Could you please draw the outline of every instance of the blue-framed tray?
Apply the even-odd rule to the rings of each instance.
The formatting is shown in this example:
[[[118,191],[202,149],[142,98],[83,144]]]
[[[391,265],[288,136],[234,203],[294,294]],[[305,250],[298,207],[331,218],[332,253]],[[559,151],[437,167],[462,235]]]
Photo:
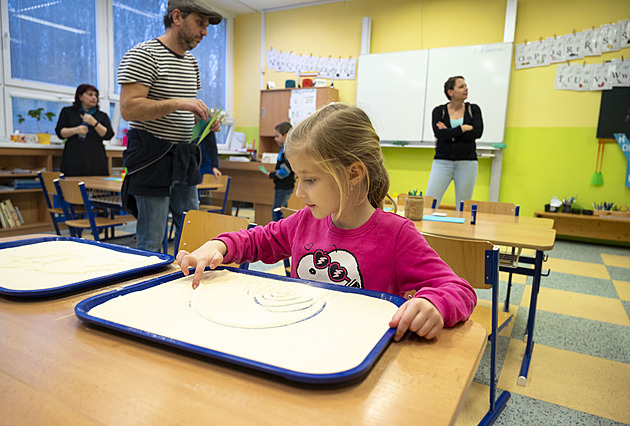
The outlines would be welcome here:
[[[56,296],[76,291],[85,288],[100,285],[142,274],[147,274],[163,268],[174,261],[174,257],[171,255],[151,252],[117,245],[72,237],[53,236],[12,241],[0,243],[0,295],[29,298]],[[28,289],[13,285],[9,281],[7,270],[12,269],[18,270],[21,274],[22,279],[32,283],[38,276],[38,271],[26,270],[26,266],[17,259],[14,263],[16,268],[2,266],[2,261],[9,263],[8,249],[21,247],[48,242],[68,242],[80,244],[86,247],[96,247],[109,250],[118,253],[130,254],[145,257],[156,257],[157,261],[151,264],[126,268],[124,264],[118,272],[109,272],[99,275],[99,271],[84,272],[84,276],[73,282],[64,283],[60,285],[54,284],[50,286],[43,284],[39,287],[35,285]],[[42,271],[40,277],[45,278],[51,271]],[[42,259],[43,264],[51,259]],[[5,267],[5,273],[1,273]]]
[[[220,267],[213,271],[206,269],[204,277],[228,277],[230,281],[211,281],[204,296],[197,296],[204,283],[196,290],[191,289],[191,276],[185,277],[181,271],[91,297],[80,302],[75,308],[76,316],[84,321],[192,353],[277,376],[296,382],[326,384],[344,382],[359,378],[368,373],[390,342],[396,330],[388,327],[390,317],[406,300],[391,294],[303,280],[227,267]],[[262,311],[268,308],[259,306],[268,293],[273,302],[285,296],[287,292],[326,302],[319,312],[317,305],[301,319],[294,318],[286,324],[257,327],[246,323],[257,315],[239,314],[239,309],[247,309],[248,304],[257,304],[252,309]],[[228,324],[211,316],[228,313],[236,324]],[[369,335],[365,342],[356,344],[354,332]],[[277,313],[255,319],[257,326],[266,321]],[[352,304],[356,307],[369,307],[355,318],[357,310],[349,309]],[[332,366],[325,363],[330,357],[335,358]],[[350,318],[340,321],[336,315],[345,315]],[[239,293],[252,300],[241,300]],[[299,312],[312,308],[300,306]],[[266,293],[260,289],[272,289]],[[270,279],[253,282],[262,278]]]

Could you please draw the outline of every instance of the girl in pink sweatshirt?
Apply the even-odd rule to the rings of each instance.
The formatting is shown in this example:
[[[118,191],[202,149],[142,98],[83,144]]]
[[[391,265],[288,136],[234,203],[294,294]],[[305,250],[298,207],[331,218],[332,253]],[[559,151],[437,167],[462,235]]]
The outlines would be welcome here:
[[[449,327],[468,319],[476,304],[476,296],[471,286],[452,271],[430,247],[411,221],[394,213],[386,213],[380,208],[389,188],[389,175],[384,165],[379,139],[367,115],[359,108],[335,102],[324,107],[306,119],[290,132],[285,143],[287,156],[298,179],[296,195],[305,201],[306,207],[285,219],[261,227],[221,234],[192,253],[181,250],[176,257],[184,275],[188,274],[188,267],[196,267],[192,287],[197,288],[206,265],[213,269],[223,263],[260,261],[273,263],[292,257],[291,273],[292,277],[391,293],[408,299],[392,317],[389,326],[397,328],[394,338],[397,342],[409,330],[429,339],[435,337],[444,326]]]

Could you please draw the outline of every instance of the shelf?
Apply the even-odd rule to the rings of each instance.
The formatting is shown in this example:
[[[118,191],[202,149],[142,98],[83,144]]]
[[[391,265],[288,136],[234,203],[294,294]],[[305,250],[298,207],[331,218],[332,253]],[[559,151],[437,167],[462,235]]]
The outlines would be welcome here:
[[[554,212],[544,212],[536,211],[534,216],[539,217],[550,218],[554,220],[554,224],[558,237],[575,237],[619,243],[630,243],[630,218],[610,216],[585,215],[568,213]]]
[[[35,222],[33,223],[26,223],[18,227],[12,228],[0,228],[0,236],[4,237],[30,234],[35,233],[48,232],[53,230],[53,225],[49,222]]]
[[[42,193],[42,192],[41,188],[32,188],[30,189],[22,189],[4,190],[0,190],[0,196],[2,196],[14,194],[35,193]]]

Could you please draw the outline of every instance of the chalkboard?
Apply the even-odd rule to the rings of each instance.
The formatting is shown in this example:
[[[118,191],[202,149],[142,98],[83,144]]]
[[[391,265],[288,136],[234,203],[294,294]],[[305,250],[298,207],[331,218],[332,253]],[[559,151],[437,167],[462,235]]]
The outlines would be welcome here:
[[[358,66],[357,95],[357,105],[368,114],[381,140],[394,141],[419,140],[419,137],[409,137],[413,135],[421,135],[423,122],[419,119],[423,114],[425,101],[426,79],[428,50],[411,51],[365,55],[360,56]]]
[[[357,105],[365,110],[373,121],[382,141],[431,142],[435,141],[431,126],[431,112],[435,106],[449,102],[443,92],[443,84],[449,76],[464,75],[469,89],[469,101],[480,106],[484,120],[484,134],[480,142],[503,142],[513,45],[508,42],[494,44],[466,46],[359,56],[357,81]],[[426,63],[421,59],[426,53]]]
[[[601,96],[600,110],[596,137],[600,139],[614,139],[614,133],[624,133],[630,138],[630,87],[616,87],[611,90],[603,90]]]

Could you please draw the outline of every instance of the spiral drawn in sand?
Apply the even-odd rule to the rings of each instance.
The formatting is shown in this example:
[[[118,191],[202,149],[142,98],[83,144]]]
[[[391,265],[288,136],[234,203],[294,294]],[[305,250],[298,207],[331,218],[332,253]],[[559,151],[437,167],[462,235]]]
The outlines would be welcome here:
[[[298,285],[256,284],[249,283],[242,285],[226,284],[207,286],[200,286],[197,290],[192,291],[189,305],[193,311],[205,319],[214,323],[229,327],[251,329],[259,329],[283,327],[313,318],[324,311],[326,304],[324,295]]]

